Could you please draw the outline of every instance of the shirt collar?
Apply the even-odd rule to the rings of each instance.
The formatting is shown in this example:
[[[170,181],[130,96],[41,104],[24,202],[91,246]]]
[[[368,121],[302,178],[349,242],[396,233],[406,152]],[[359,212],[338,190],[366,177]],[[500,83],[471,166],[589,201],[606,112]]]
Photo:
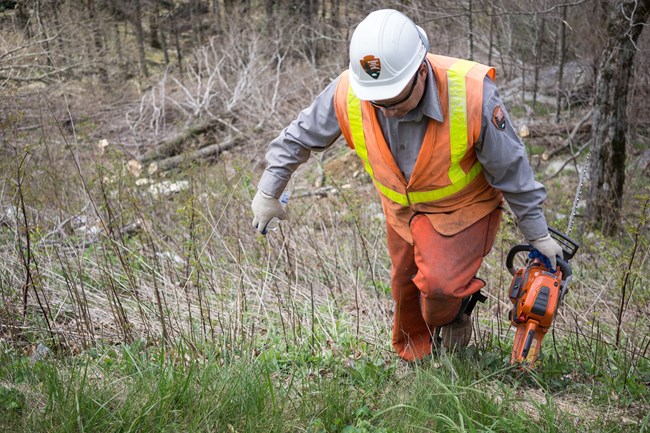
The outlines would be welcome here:
[[[437,89],[437,85],[435,79],[435,75],[429,62],[426,62],[428,73],[427,72],[425,92],[420,103],[403,118],[404,121],[420,121],[423,115],[442,123],[444,119],[442,112]]]

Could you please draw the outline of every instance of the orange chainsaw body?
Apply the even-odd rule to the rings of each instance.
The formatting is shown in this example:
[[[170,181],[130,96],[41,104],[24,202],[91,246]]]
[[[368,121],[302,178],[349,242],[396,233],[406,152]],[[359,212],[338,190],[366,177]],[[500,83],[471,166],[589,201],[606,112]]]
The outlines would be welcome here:
[[[542,340],[552,324],[563,293],[564,284],[562,272],[560,267],[553,273],[538,259],[532,259],[526,266],[516,271],[510,286],[509,296],[514,308],[509,313],[511,323],[515,326],[516,332],[510,363],[525,363],[533,366],[538,356]]]

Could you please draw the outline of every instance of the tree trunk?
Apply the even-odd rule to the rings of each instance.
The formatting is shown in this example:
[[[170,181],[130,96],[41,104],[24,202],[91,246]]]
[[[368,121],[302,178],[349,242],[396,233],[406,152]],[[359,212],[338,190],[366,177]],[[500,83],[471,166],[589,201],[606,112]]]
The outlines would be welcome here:
[[[59,11],[59,7],[60,1],[56,0],[51,3],[52,13],[52,17],[54,22],[55,30],[58,34],[62,28],[60,20]],[[67,51],[66,44],[64,44],[64,38],[59,35],[56,39],[57,46],[60,53],[65,59],[69,58]]]
[[[101,79],[104,83],[108,82],[108,71],[101,60],[104,54],[103,35],[102,36],[103,28],[100,18],[98,20],[96,8],[95,0],[87,0],[87,9],[89,18],[92,25],[92,37],[95,53],[95,58],[99,66],[97,68]]]
[[[534,56],[534,77],[533,88],[532,105],[534,110],[536,109],[537,97],[539,83],[539,79],[540,65],[542,59],[543,53],[544,44],[545,22],[545,17],[542,15],[540,24],[538,28],[537,36],[535,45]]]
[[[213,6],[213,11],[215,28],[215,32],[218,34],[221,32],[222,28],[222,24],[221,1],[219,0],[213,0],[212,4]]]
[[[158,49],[162,49],[162,44],[160,40],[159,12],[159,4],[156,2],[153,3],[152,12],[149,16],[149,32],[150,40],[149,44],[151,48]]]
[[[620,212],[622,207],[625,178],[626,138],[628,128],[627,109],[628,94],[634,57],[638,49],[636,43],[650,14],[650,0],[618,0],[609,14],[607,29],[607,44],[601,56],[597,79],[594,106],[592,142],[592,157],[590,193],[587,202],[587,210],[590,222],[594,225],[600,225],[604,234],[610,236],[615,235],[619,228]]]
[[[45,20],[43,16],[42,5],[40,0],[34,2],[35,15],[36,21],[38,24],[38,30],[43,36],[43,51],[46,55],[46,61],[50,67],[54,67],[52,59],[53,54],[50,49],[49,40],[50,37],[46,28],[45,24]]]
[[[521,59],[521,75],[522,79],[521,86],[521,100],[522,106],[526,104],[525,94],[526,88],[526,67],[525,60]]]
[[[167,42],[167,39],[164,31],[162,27],[160,27],[159,30],[159,35],[163,53],[165,65],[168,66],[170,62],[169,53]]]
[[[179,39],[179,35],[177,19],[174,17],[172,17],[172,26],[174,39],[174,43],[176,51],[177,58],[177,62],[181,79],[183,78],[183,61],[182,52]]]
[[[193,26],[193,32],[196,38],[196,45],[200,47],[203,43],[203,39],[202,28],[200,21],[200,15],[201,5],[200,0],[192,0],[190,3],[190,20]]]
[[[27,0],[18,0],[15,8],[16,12],[16,16],[18,24],[23,32],[26,39],[29,40],[32,36],[30,22],[30,14],[31,16],[29,5],[30,2]]]
[[[266,25],[267,32],[272,32],[275,28],[275,11],[274,13],[275,5],[275,0],[266,0],[265,3]]]
[[[472,4],[472,0],[468,0],[468,59],[473,61],[473,33]]]
[[[566,55],[566,28],[567,6],[562,6],[562,15],[560,25],[559,55],[558,76],[556,99],[556,105],[555,122],[558,123],[560,119],[563,83],[562,85]]]
[[[148,70],[146,64],[146,60],[144,44],[144,34],[142,24],[142,13],[141,0],[135,0],[134,4],[135,8],[134,24],[136,33],[136,37],[138,50],[141,73],[146,77],[148,77]]]
[[[128,75],[128,63],[125,59],[123,53],[120,32],[119,23],[116,19],[114,22],[115,48],[117,53],[118,63],[123,76],[126,78]]]
[[[488,57],[488,61],[487,65],[492,66],[492,56],[494,40],[494,27],[495,21],[494,6],[491,2],[490,7],[490,13],[489,11],[490,16],[489,37]]]

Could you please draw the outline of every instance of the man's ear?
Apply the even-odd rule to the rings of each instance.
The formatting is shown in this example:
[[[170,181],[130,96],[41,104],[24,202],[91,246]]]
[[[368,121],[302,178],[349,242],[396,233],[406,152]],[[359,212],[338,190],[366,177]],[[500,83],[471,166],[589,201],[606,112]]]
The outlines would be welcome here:
[[[427,71],[427,67],[424,61],[420,66],[418,73],[423,75],[423,76],[425,75]]]

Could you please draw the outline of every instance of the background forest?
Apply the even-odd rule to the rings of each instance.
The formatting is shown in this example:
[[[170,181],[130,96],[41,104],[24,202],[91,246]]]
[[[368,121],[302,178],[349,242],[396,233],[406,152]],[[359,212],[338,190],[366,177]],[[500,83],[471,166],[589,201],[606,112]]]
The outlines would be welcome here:
[[[460,1],[232,0],[0,0],[0,414],[0,431],[166,431],[281,432],[650,431],[650,243],[648,232],[650,193],[650,33],[644,30],[650,14],[650,0],[464,0]],[[506,253],[522,241],[511,212],[506,214],[495,246],[478,275],[487,281],[488,301],[477,309],[473,344],[462,354],[440,353],[414,366],[399,362],[389,346],[393,307],[380,201],[357,159],[342,141],[300,167],[290,187],[289,220],[265,238],[252,230],[250,204],[263,168],[265,146],[347,66],[348,42],[355,25],[372,10],[386,7],[402,10],[427,31],[433,53],[473,59],[497,67],[497,85],[526,147],[533,167],[550,194],[545,208],[549,224],[563,232],[575,216],[572,236],[582,244],[573,261],[574,278],[535,372],[524,372],[508,365],[513,336],[508,320],[510,274],[503,268]],[[580,184],[583,194],[577,210],[572,207]]]

